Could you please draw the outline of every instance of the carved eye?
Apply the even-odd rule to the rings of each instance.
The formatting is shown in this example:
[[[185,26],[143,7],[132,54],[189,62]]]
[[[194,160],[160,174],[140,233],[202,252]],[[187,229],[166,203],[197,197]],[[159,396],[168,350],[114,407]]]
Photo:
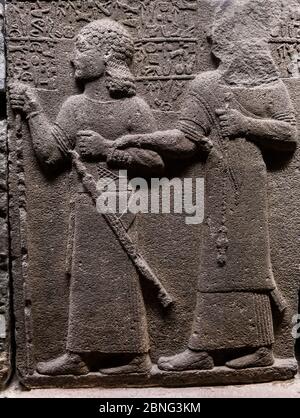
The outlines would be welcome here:
[[[86,40],[83,38],[78,38],[76,42],[76,47],[78,51],[82,53],[87,51],[91,49],[91,44]]]
[[[84,50],[84,44],[83,46],[82,42],[77,42],[76,44],[76,48],[79,52],[83,52]]]
[[[100,44],[100,39],[98,35],[93,35],[92,40],[93,44],[97,46]]]

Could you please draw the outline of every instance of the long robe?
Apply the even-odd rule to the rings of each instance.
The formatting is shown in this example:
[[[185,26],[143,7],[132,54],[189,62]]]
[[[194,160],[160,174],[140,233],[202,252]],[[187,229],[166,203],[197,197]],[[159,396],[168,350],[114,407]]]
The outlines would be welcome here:
[[[294,114],[288,93],[282,81],[251,88],[238,88],[230,87],[223,82],[219,71],[201,74],[193,81],[185,102],[179,123],[179,127],[189,139],[199,144],[207,137],[213,142],[214,148],[206,162],[205,219],[203,229],[203,238],[201,262],[199,273],[197,304],[192,334],[189,344],[190,348],[196,350],[212,350],[267,346],[274,342],[272,315],[270,296],[276,295],[277,289],[272,270],[268,224],[267,172],[261,150],[257,144],[242,137],[231,140],[223,137],[219,121],[216,115],[216,109],[229,107],[238,110],[246,116],[261,119],[274,119],[294,123]]]
[[[71,177],[70,195],[71,209],[69,237],[68,259],[70,279],[69,321],[67,343],[67,350],[79,353],[93,352],[104,353],[144,353],[149,351],[149,343],[145,310],[138,273],[116,237],[102,216],[98,213],[90,195],[80,181],[74,168]],[[91,130],[100,134],[106,139],[113,140],[130,133],[144,133],[156,131],[155,121],[149,108],[143,100],[137,97],[101,102],[92,100],[83,94],[70,97],[63,105],[56,123],[56,129],[68,139],[69,146],[76,149],[76,134],[82,130]],[[107,165],[104,161],[97,163],[86,163],[87,171],[99,180],[99,170]]]

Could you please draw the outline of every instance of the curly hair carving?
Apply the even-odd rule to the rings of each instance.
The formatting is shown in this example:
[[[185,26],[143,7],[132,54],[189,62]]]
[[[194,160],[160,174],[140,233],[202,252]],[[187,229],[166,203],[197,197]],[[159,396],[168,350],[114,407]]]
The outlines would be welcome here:
[[[90,23],[83,28],[77,36],[84,40],[85,49],[95,49],[104,54],[106,67],[105,78],[106,85],[112,97],[133,97],[136,93],[135,79],[130,69],[134,54],[134,43],[132,38],[124,26],[117,22],[110,19],[100,19]]]

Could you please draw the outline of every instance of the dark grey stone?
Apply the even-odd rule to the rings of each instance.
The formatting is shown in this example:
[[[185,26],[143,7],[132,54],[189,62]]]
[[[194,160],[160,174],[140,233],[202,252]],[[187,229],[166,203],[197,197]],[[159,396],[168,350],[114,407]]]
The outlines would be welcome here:
[[[291,379],[297,371],[292,334],[292,318],[298,307],[299,202],[297,130],[299,87],[297,78],[298,52],[292,45],[300,43],[294,16],[297,2],[249,0],[217,1],[193,0],[151,1],[27,1],[9,0],[7,4],[7,34],[10,132],[9,139],[10,174],[9,178],[12,270],[16,324],[17,367],[19,378],[28,387],[199,385],[261,382]],[[100,215],[95,206],[98,195],[95,181],[116,177],[119,169],[128,169],[130,176],[206,177],[204,225],[186,225],[182,214],[142,215],[124,218],[112,213]]]
[[[285,380],[292,380],[297,371],[297,363],[290,359],[285,360],[277,360],[273,366],[265,368],[247,369],[237,371],[224,367],[219,367],[214,370],[198,371],[197,370],[182,372],[162,372],[155,365],[147,377],[127,376],[122,377],[122,387],[156,387],[160,386],[173,387],[191,386],[189,387],[243,384],[249,384],[253,382],[260,383]],[[53,377],[36,375],[27,377],[24,381],[25,385],[32,388],[50,388],[56,386],[65,388],[100,387],[107,388],[116,386],[115,378],[94,373],[91,373],[87,376],[79,376],[75,377],[65,376],[61,376]]]
[[[5,49],[4,30],[3,32],[4,26],[4,8],[2,4],[0,4],[0,91],[1,93],[5,93],[5,89],[6,83],[5,84],[6,78],[6,64]]]
[[[0,389],[4,386],[10,377],[11,369],[11,348],[10,344],[11,334],[10,310],[9,295],[9,256],[8,223],[8,196],[7,179],[8,173],[7,130],[7,122],[1,119],[0,124]],[[5,60],[4,27],[4,9],[2,4],[0,4],[0,94],[2,94],[0,98],[1,115],[5,115],[5,87],[6,69]]]
[[[9,255],[8,226],[8,211],[7,188],[7,126],[6,121],[0,121],[0,387],[4,386],[9,379],[11,370],[10,367],[11,353],[10,340],[11,334],[9,294],[9,264],[8,259]]]

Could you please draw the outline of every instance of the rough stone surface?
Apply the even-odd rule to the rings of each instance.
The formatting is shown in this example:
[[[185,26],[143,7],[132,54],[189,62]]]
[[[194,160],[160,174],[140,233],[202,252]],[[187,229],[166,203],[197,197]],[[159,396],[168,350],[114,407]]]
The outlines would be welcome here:
[[[164,2],[156,0],[132,1],[28,1],[8,0],[7,5],[7,36],[9,91],[9,156],[11,164],[9,182],[16,349],[18,377],[26,387],[159,386],[212,385],[290,380],[296,373],[292,332],[292,316],[297,313],[299,281],[299,204],[300,198],[298,140],[299,96],[299,3],[292,1],[233,0],[229,1],[188,0]],[[96,180],[116,180],[119,169],[128,169],[130,176],[196,178],[205,177],[205,219],[202,225],[186,225],[183,214],[143,215],[125,217],[111,213],[100,215],[95,206],[98,195]],[[127,188],[117,193],[131,193]]]
[[[239,384],[248,384],[252,382],[261,383],[285,380],[291,380],[297,372],[297,365],[296,361],[288,360],[277,360],[275,364],[270,367],[256,368],[250,371],[245,369],[237,371],[225,367],[221,367],[206,371],[197,371],[197,370],[182,372],[164,372],[155,367],[151,371],[147,377],[129,376],[122,376],[122,387],[141,387],[145,386],[152,387],[160,386],[173,387],[191,386],[195,387],[200,386],[230,385]],[[116,386],[116,382],[114,377],[102,375],[98,373],[91,373],[87,376],[79,376],[75,377],[61,376],[54,377],[44,376],[31,376],[23,380],[24,387],[35,388],[49,388],[56,386],[67,388],[94,387],[100,387],[107,388]]]
[[[11,356],[10,339],[11,333],[9,293],[9,256],[8,223],[8,197],[7,178],[8,174],[7,149],[7,124],[5,120],[0,121],[0,387],[4,386],[10,375],[10,364]],[[5,101],[4,97],[6,72],[5,68],[5,52],[3,26],[3,5],[0,3],[0,93],[1,119],[5,113]]]
[[[199,399],[230,398],[291,398],[295,399],[300,397],[300,383],[299,374],[292,380],[284,382],[263,383],[259,384],[227,386],[174,388],[166,388],[162,387],[154,388],[100,388],[78,389],[37,389],[29,391],[21,387],[18,382],[14,382],[4,392],[0,392],[0,397],[11,398],[71,398],[75,399],[79,398],[102,399],[112,398],[123,399],[155,398],[158,399],[171,398],[188,399],[195,398]]]
[[[8,234],[8,212],[7,189],[7,126],[6,121],[0,121],[0,205],[0,257],[1,257],[0,264],[0,386],[4,385],[8,379],[10,374],[10,358],[11,354],[10,343],[11,327],[10,320],[9,289],[8,254],[9,249]]]
[[[0,3],[0,91],[1,93],[5,93],[5,89],[6,85],[5,80],[6,82],[6,64],[5,49],[4,30],[3,32],[4,26],[4,9],[3,4]]]

